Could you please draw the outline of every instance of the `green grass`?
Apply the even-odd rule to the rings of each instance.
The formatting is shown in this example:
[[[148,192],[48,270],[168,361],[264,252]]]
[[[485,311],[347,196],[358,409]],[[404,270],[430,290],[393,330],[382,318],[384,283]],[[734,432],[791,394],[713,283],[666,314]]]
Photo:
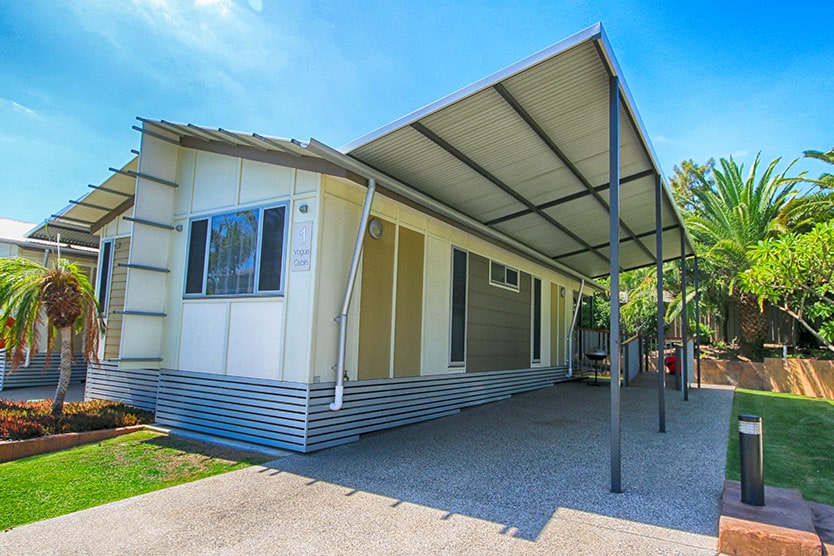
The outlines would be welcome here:
[[[800,490],[805,499],[834,506],[834,401],[787,394],[738,389],[735,393],[728,445],[726,479],[740,480],[740,468],[738,448],[739,440],[737,416],[742,413],[762,416],[764,464],[764,479],[766,485]]]
[[[0,464],[0,530],[61,515],[125,498],[265,462],[271,458],[251,452],[245,452],[147,431],[140,431],[128,435],[55,453],[41,455]]]

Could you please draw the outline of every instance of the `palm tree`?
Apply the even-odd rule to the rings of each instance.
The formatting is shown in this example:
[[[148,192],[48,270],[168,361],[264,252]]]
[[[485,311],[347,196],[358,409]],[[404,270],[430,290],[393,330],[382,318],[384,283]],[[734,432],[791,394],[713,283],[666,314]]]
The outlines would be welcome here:
[[[740,307],[741,321],[742,347],[751,354],[761,349],[767,332],[767,318],[758,305],[756,296],[738,288],[738,276],[750,267],[751,261],[748,250],[758,242],[786,230],[781,216],[785,208],[794,196],[796,183],[803,177],[786,177],[787,173],[796,161],[792,162],[779,174],[775,174],[780,159],[773,160],[761,175],[757,176],[760,160],[759,152],[747,177],[743,177],[744,167],[731,159],[720,159],[721,170],[713,168],[713,182],[710,187],[692,190],[699,201],[685,219],[693,237],[702,249],[701,256],[711,262],[718,272],[715,276],[722,281],[731,299]],[[694,173],[701,183],[709,183],[706,177],[696,168]]]
[[[83,330],[83,353],[87,362],[93,361],[98,362],[97,352],[100,335],[103,331],[103,322],[99,316],[98,305],[91,284],[78,267],[59,256],[51,268],[22,258],[0,259],[0,322],[14,319],[10,327],[4,328],[3,337],[7,348],[11,350],[11,364],[13,369],[25,360],[27,351],[37,351],[39,339],[38,328],[46,315],[48,332],[47,346],[51,346],[55,330],[61,335],[60,375],[52,408],[53,416],[62,415],[64,401],[71,377],[72,347],[73,332]]]

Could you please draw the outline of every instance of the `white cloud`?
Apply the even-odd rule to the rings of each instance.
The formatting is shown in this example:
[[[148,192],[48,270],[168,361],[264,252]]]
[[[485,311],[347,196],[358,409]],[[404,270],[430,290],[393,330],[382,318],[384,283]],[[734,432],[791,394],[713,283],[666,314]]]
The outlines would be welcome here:
[[[0,106],[4,108],[11,108],[14,112],[28,116],[38,118],[39,114],[34,110],[15,101],[10,99],[0,98]]]

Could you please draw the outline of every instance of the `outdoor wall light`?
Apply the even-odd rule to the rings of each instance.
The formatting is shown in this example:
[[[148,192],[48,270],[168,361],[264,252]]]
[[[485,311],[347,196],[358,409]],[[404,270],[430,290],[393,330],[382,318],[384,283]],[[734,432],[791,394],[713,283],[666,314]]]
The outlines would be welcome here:
[[[308,212],[309,208],[310,207],[306,204],[302,204],[300,205],[299,205],[298,209],[300,213],[305,214]]]
[[[561,287],[560,290],[560,295],[561,297],[565,297],[566,293],[566,289],[565,287]]]
[[[381,221],[377,218],[373,218],[368,225],[368,232],[370,236],[374,239],[378,239],[382,237],[383,231],[383,225]]]

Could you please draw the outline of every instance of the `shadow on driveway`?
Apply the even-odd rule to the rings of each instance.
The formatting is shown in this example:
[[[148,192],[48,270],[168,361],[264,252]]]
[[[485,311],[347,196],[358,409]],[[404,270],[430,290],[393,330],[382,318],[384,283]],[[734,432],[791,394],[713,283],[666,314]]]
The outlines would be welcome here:
[[[700,535],[717,536],[732,395],[730,390],[692,389],[689,402],[683,402],[679,392],[667,391],[667,434],[658,434],[657,391],[651,388],[623,388],[622,393],[622,494],[610,494],[609,388],[593,388],[581,383],[563,383],[547,389],[518,395],[506,400],[465,410],[459,415],[364,436],[358,442],[306,455],[295,455],[267,464],[272,468],[347,487],[429,507],[503,524],[505,533],[528,540],[535,540],[561,507]]]

